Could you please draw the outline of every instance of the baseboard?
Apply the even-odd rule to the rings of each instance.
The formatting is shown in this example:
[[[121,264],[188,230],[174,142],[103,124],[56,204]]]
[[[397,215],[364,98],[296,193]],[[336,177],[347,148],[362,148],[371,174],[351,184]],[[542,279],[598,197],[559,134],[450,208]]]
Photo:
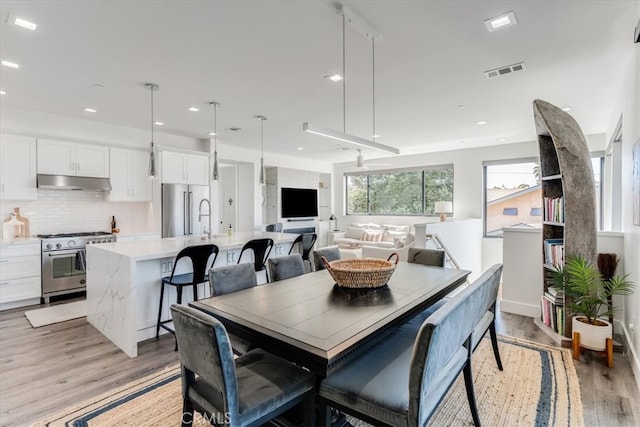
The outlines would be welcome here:
[[[629,359],[635,378],[638,389],[640,389],[640,356],[632,344],[631,335],[629,331],[621,321],[621,326],[623,333],[621,334],[624,341],[624,345],[627,350],[629,355]]]
[[[511,301],[503,299],[500,302],[500,311],[508,313],[516,314],[528,317],[536,318],[540,316],[540,306],[538,305],[525,304],[520,302]]]

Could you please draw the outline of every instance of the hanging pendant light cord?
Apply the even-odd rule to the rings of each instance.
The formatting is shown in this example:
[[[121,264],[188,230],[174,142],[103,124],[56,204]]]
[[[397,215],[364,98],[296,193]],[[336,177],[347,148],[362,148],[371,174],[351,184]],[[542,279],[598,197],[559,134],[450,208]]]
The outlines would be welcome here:
[[[217,103],[214,103],[214,148],[214,152],[218,153],[217,152]]]
[[[375,143],[376,137],[376,114],[375,91],[375,40],[372,36],[372,111],[373,117],[372,122],[373,128],[372,139]]]
[[[154,114],[154,110],[153,93],[154,89],[153,86],[150,86],[151,98],[150,96],[151,102],[151,141],[152,149],[153,151],[154,139]]]
[[[346,133],[346,58],[346,41],[345,43],[346,37],[346,23],[344,13],[342,16],[342,63],[343,85],[343,133]]]

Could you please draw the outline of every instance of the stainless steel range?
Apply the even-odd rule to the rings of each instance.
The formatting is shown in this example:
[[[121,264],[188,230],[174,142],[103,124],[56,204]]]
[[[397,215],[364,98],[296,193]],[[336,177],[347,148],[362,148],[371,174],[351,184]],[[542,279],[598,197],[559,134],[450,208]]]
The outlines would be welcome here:
[[[71,233],[38,235],[42,240],[41,262],[42,284],[42,297],[47,304],[50,297],[83,291],[86,289],[86,244],[112,242],[116,241],[115,235],[107,232],[81,232],[79,233]]]

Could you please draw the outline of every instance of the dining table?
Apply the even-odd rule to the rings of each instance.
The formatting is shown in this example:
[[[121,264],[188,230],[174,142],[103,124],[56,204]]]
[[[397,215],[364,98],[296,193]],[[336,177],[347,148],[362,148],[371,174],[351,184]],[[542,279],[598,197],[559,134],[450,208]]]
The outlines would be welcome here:
[[[421,264],[399,262],[387,284],[376,288],[346,288],[337,285],[327,270],[320,270],[295,277],[189,303],[193,307],[213,316],[222,322],[229,333],[236,335],[258,347],[309,369],[321,378],[326,376],[382,339],[394,329],[465,283],[470,271],[464,270],[426,266]]]

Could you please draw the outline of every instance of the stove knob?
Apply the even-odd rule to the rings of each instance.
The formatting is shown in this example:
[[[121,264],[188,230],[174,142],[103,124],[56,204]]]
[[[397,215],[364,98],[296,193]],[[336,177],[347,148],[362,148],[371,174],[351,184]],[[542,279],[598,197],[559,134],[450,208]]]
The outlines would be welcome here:
[[[53,247],[54,246],[50,243],[48,244],[46,244],[46,249],[47,249],[51,250]]]
[[[71,247],[75,246],[76,244],[77,243],[73,240],[69,240],[71,241],[68,241],[68,246]]]
[[[62,245],[61,243],[56,243],[56,248],[59,249],[63,246]]]

